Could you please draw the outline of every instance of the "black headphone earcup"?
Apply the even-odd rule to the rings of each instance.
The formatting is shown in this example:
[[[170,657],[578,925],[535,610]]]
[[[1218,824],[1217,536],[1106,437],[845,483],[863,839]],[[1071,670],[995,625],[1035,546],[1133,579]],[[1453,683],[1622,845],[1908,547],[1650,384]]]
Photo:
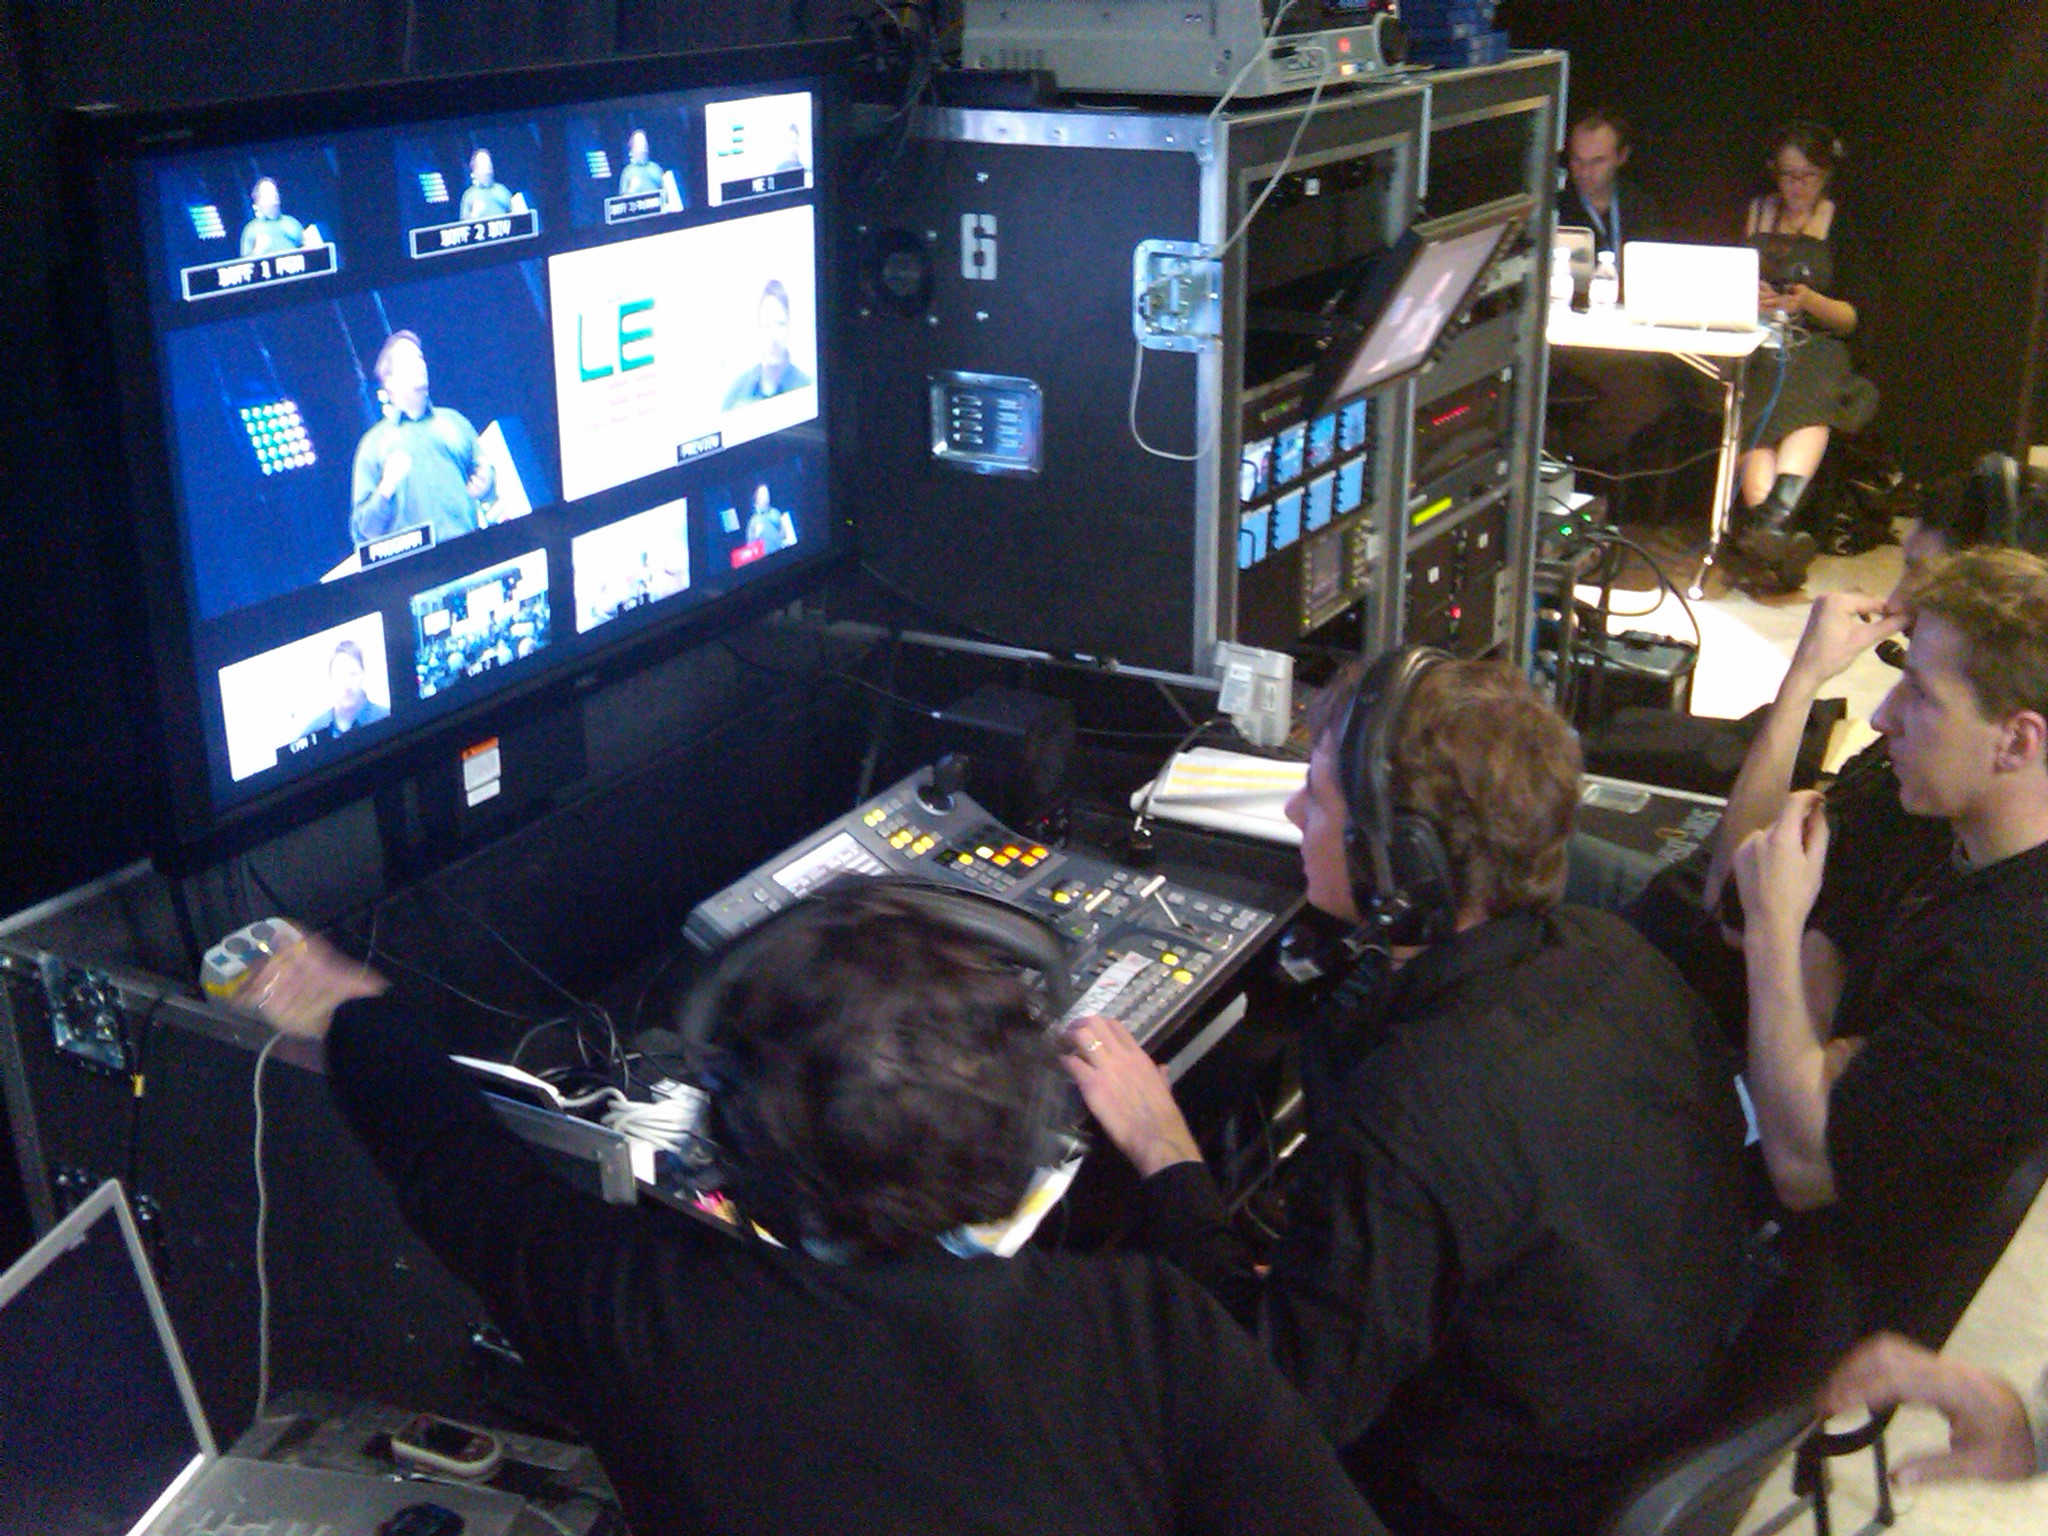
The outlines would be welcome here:
[[[1389,835],[1389,858],[1406,907],[1398,926],[1402,931],[1390,936],[1393,942],[1423,945],[1440,941],[1454,932],[1457,902],[1449,854],[1435,825],[1425,816],[1405,812],[1396,814]]]

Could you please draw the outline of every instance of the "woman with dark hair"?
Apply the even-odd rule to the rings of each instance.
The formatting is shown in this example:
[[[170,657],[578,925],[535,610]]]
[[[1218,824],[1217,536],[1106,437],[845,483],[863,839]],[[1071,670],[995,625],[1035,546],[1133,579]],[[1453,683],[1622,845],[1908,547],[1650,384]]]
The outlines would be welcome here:
[[[1783,126],[1771,137],[1768,164],[1776,190],[1749,203],[1744,236],[1761,252],[1759,307],[1765,318],[1783,320],[1782,346],[1757,353],[1746,379],[1740,493],[1744,513],[1737,546],[1769,571],[1786,591],[1800,587],[1817,547],[1812,535],[1795,526],[1800,501],[1836,430],[1855,431],[1866,425],[1877,407],[1877,390],[1854,370],[1847,340],[1866,319],[1853,233],[1831,192],[1845,152],[1832,131],[1817,123],[1796,121]]]
[[[692,1020],[704,1026],[710,1135],[742,1211],[738,1236],[657,1206],[607,1207],[554,1180],[422,1035],[418,1013],[373,972],[313,939],[273,959],[249,984],[251,1002],[282,1033],[325,1042],[329,1085],[343,1114],[391,1183],[408,1223],[481,1298],[600,1456],[635,1533],[1100,1533],[1383,1532],[1295,1394],[1223,1311],[1162,1260],[1026,1252],[1005,1260],[944,1238],[1012,1213],[1043,1153],[1062,1081],[1047,1023],[1013,957],[885,883],[851,882],[788,910],[741,942]]]

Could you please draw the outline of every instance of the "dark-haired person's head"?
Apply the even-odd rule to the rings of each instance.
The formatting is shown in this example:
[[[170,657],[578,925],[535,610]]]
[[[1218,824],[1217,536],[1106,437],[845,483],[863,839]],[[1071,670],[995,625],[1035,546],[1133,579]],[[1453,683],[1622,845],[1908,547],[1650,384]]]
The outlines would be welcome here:
[[[1782,213],[1799,219],[1809,216],[1823,198],[1827,196],[1845,155],[1841,142],[1831,129],[1817,122],[1796,120],[1780,125],[1767,140],[1766,166],[1774,183]]]
[[[361,712],[366,701],[365,685],[366,665],[361,647],[354,639],[344,638],[337,643],[329,657],[328,670],[331,692],[331,705],[336,721],[351,725]]]
[[[1016,966],[986,943],[930,916],[886,884],[854,880],[806,901],[746,940],[740,967],[721,992],[705,1043],[704,1065],[710,1096],[706,1128],[742,1213],[779,1237],[870,1256],[901,1254],[961,1226],[1003,1219],[1017,1207],[1039,1158],[1061,1080],[1051,1037]]]
[[[1611,199],[1616,177],[1628,162],[1632,151],[1631,131],[1628,122],[1620,113],[1599,106],[1580,115],[1573,123],[1567,139],[1567,164],[1573,184],[1580,197],[1593,207],[1605,208]]]
[[[1554,905],[1562,898],[1566,875],[1566,851],[1580,790],[1580,752],[1571,731],[1520,673],[1498,661],[1442,660],[1418,680],[1395,732],[1389,762],[1392,806],[1425,817],[1434,825],[1448,857],[1461,925]],[[1288,804],[1288,814],[1303,831],[1302,857],[1310,902],[1337,917],[1359,921],[1344,836],[1358,812],[1343,780],[1340,736],[1368,667],[1359,661],[1349,666],[1314,699],[1307,722],[1313,748],[1308,782]]]

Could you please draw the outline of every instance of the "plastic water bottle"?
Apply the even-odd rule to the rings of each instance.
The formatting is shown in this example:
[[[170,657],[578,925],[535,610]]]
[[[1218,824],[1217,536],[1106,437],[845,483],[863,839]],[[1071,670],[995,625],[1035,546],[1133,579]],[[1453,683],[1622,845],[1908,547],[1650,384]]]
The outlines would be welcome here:
[[[1550,297],[1553,304],[1569,305],[1574,297],[1574,281],[1571,269],[1571,254],[1569,246],[1559,245],[1553,249],[1553,263],[1550,278]]]
[[[1594,311],[1612,311],[1618,306],[1620,282],[1616,258],[1613,252],[1603,251],[1598,253],[1589,291],[1589,308]]]

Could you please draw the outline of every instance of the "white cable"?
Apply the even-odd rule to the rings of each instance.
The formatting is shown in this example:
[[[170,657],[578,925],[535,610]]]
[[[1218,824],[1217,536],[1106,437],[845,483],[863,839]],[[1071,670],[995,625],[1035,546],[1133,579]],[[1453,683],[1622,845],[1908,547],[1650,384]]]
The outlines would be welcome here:
[[[1224,110],[1243,82],[1265,57],[1267,51],[1281,24],[1298,0],[1286,0],[1268,24],[1259,46],[1228,84],[1225,91],[1207,115],[1213,145],[1214,127]]]
[[[551,1512],[529,1499],[525,1506],[526,1510],[539,1517],[563,1536],[576,1536],[575,1532],[561,1520]]]
[[[255,1270],[259,1293],[258,1341],[258,1383],[254,1421],[260,1423],[266,1420],[271,1380],[271,1301],[266,1252],[268,1196],[263,1157],[265,1120],[262,1091],[265,1068],[272,1051],[283,1036],[273,1032],[258,1054],[252,1078],[252,1096],[254,1112],[252,1155],[257,1201],[255,1232]]]
[[[1132,439],[1144,452],[1157,457],[1183,463],[1195,463],[1208,453],[1213,443],[1201,442],[1199,435],[1195,452],[1184,453],[1158,448],[1146,441],[1138,425],[1137,412],[1146,348],[1141,336],[1136,341],[1134,364],[1127,408],[1127,422]]]
[[[1320,58],[1315,83],[1279,165],[1228,237],[1220,244],[1203,252],[1203,259],[1220,261],[1239,241],[1292,166],[1307,127],[1319,105],[1326,85],[1327,53],[1319,48],[1313,50]],[[1138,424],[1137,414],[1142,382],[1145,348],[1143,338],[1138,336],[1127,409],[1127,424],[1133,441],[1149,455],[1181,463],[1197,463],[1215,445],[1199,440],[1193,453],[1182,453],[1156,447],[1145,440]],[[1272,20],[1258,50],[1236,74],[1207,116],[1213,145],[1216,122],[1239,87],[1266,54],[1267,49],[1296,0],[1286,0]]]
[[[1241,218],[1237,226],[1221,244],[1204,254],[1208,259],[1219,260],[1243,237],[1252,222],[1290,170],[1307,127],[1318,107],[1326,85],[1323,69],[1319,67],[1316,81],[1280,164],[1272,174],[1259,196]],[[1327,54],[1323,63],[1327,66]]]

